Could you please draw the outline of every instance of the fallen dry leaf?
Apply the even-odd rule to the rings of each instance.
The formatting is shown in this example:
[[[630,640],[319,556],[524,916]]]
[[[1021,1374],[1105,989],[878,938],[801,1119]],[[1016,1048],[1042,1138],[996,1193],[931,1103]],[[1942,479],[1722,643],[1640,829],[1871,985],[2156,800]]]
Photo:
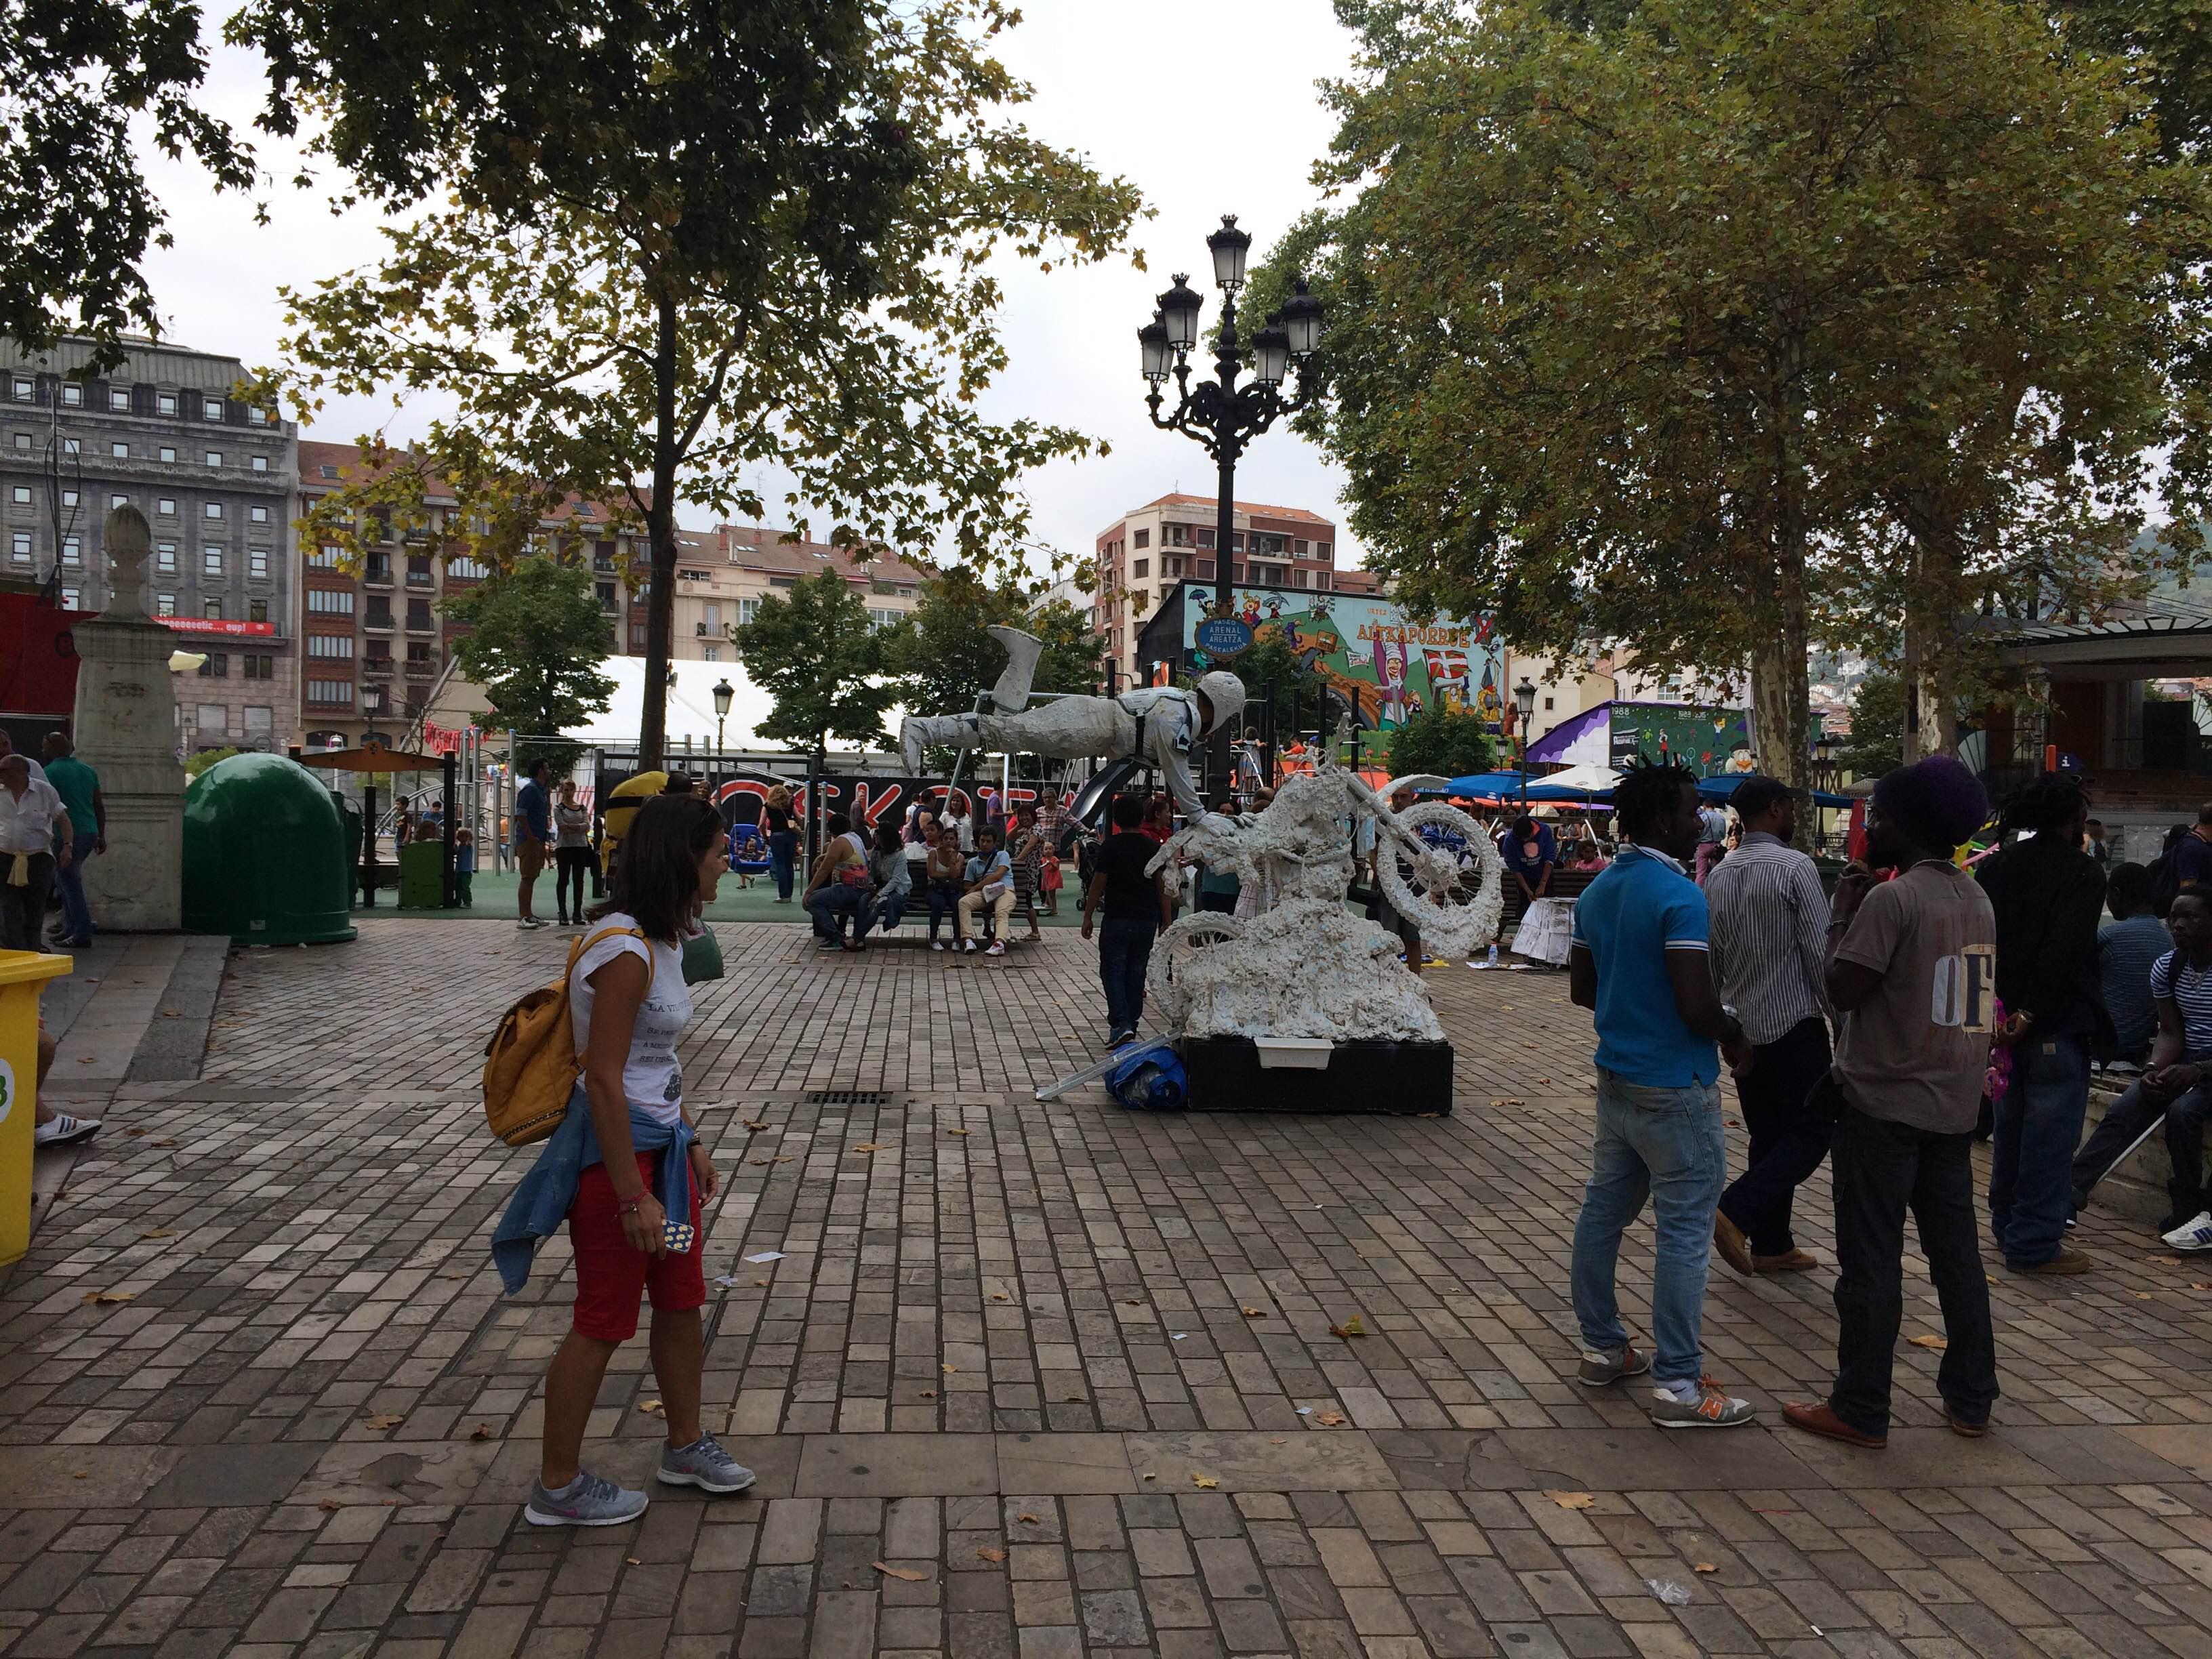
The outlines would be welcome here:
[[[1434,1112],[1424,1112],[1414,1115],[1419,1118],[1426,1119],[1435,1119],[1440,1117],[1441,1114]]]
[[[1010,1300],[1008,1294],[1002,1292],[994,1292],[991,1298],[995,1301],[1003,1302]]]
[[[135,1127],[125,1131],[128,1135],[134,1138],[145,1136],[149,1132],[144,1127]]]
[[[140,1238],[149,1240],[164,1238],[173,1236],[174,1230],[161,1228],[142,1231]]]
[[[765,1287],[770,1284],[770,1280],[765,1278],[755,1279],[753,1283],[756,1286]]]
[[[1552,1080],[1547,1077],[1540,1077],[1534,1079],[1537,1084],[1541,1085],[1548,1085]]]
[[[108,1291],[99,1291],[86,1293],[81,1299],[82,1305],[99,1305],[127,1303],[135,1299],[136,1292]]]
[[[859,1143],[851,1149],[855,1153],[872,1153],[883,1149],[880,1143]]]
[[[1709,1574],[1717,1572],[1717,1564],[1707,1562],[1693,1563],[1693,1571],[1699,1574]]]
[[[1039,1518],[1036,1514],[1024,1512],[1018,1515],[1017,1518],[1018,1523],[1039,1524]]]
[[[381,1413],[371,1416],[365,1419],[365,1425],[374,1430],[383,1431],[394,1427],[404,1421],[404,1413]]]
[[[162,1139],[151,1143],[155,1148],[173,1148],[178,1144],[174,1139]]]
[[[890,1577],[907,1582],[926,1582],[929,1576],[927,1572],[908,1568],[893,1567],[878,1559],[872,1564],[875,1570]]]
[[[1264,1310],[1257,1307],[1245,1306],[1240,1310],[1243,1316],[1249,1318],[1259,1318],[1266,1316]]]
[[[1572,1510],[1586,1510],[1593,1506],[1595,1499],[1592,1494],[1583,1492],[1550,1491],[1544,1493],[1559,1507]]]
[[[1144,1306],[1142,1299],[1131,1298],[1123,1298],[1121,1305],[1136,1307]]]
[[[1146,1480],[1152,1480],[1157,1478],[1156,1474],[1151,1472],[1145,1472],[1140,1474],[1140,1479]]]
[[[641,1401],[637,1407],[639,1412],[645,1414],[665,1415],[665,1408],[662,1401],[657,1398]]]
[[[1347,1340],[1364,1337],[1367,1334],[1364,1329],[1363,1316],[1355,1315],[1348,1317],[1340,1324],[1333,1324],[1329,1328],[1329,1334],[1341,1339]]]
[[[1492,1099],[1488,1103],[1492,1109],[1521,1108],[1527,1106],[1527,1101],[1516,1097],[1500,1097]]]
[[[325,1512],[335,1512],[343,1507],[340,1502],[334,1498],[326,1497],[319,1500],[318,1509]]]
[[[744,1126],[749,1133],[758,1133],[765,1130],[771,1127],[768,1121],[744,1120]]]
[[[920,1398],[933,1400],[938,1397],[937,1390],[933,1389],[920,1390]]]
[[[1911,1345],[1933,1350],[1940,1351],[1948,1350],[1948,1340],[1943,1337],[1923,1333],[1907,1339]]]
[[[1340,1426],[1347,1421],[1344,1413],[1331,1411],[1316,1413],[1314,1420],[1323,1426]]]
[[[1191,1477],[1194,1486],[1200,1489],[1211,1490],[1217,1488],[1219,1483],[1216,1478],[1193,1472]]]
[[[470,1437],[472,1441],[480,1442],[490,1439],[493,1431],[489,1425],[479,1424],[472,1430]]]
[[[2136,1299],[2152,1299],[2153,1292],[2136,1292]]]
[[[975,1553],[977,1559],[994,1563],[1004,1561],[1006,1558],[1006,1551],[988,1547],[979,1547]]]
[[[76,1480],[85,1480],[88,1478],[88,1470],[78,1470],[72,1473],[72,1478]]]
[[[963,1137],[968,1136],[972,1133],[969,1129],[963,1127],[953,1127],[945,1131],[948,1135]]]
[[[950,1364],[943,1364],[940,1371],[947,1375],[957,1373],[957,1367]]]
[[[642,1565],[641,1558],[630,1558],[625,1557],[626,1565]]]
[[[180,1018],[179,1012],[174,1009],[162,1009],[159,1011],[160,1017],[173,1018]]]
[[[2192,1291],[2203,1291],[2212,1287],[2203,1282],[2191,1282],[2188,1287]]]
[[[2148,1261],[2160,1265],[2180,1265],[2180,1259],[2178,1255],[2154,1255],[2144,1258]]]

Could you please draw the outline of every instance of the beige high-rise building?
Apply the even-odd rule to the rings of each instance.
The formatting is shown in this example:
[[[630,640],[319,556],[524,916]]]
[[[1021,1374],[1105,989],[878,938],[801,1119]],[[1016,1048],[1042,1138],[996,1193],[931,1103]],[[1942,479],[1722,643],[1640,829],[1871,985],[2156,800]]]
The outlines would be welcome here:
[[[1145,676],[1136,660],[1138,635],[1164,594],[1182,580],[1218,580],[1217,499],[1170,493],[1131,511],[1096,536],[1095,622],[1120,685]],[[1375,592],[1380,585],[1364,571],[1340,565],[1334,523],[1307,509],[1236,502],[1230,576],[1233,584],[1322,592]]]

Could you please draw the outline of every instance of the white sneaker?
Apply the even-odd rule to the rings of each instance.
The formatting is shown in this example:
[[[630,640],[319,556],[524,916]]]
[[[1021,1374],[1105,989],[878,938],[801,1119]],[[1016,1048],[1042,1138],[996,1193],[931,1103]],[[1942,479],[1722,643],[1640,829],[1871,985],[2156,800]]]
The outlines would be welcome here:
[[[929,944],[929,948],[933,951],[942,952],[947,948],[941,940],[932,939]]]
[[[2208,1211],[2162,1236],[2164,1243],[2178,1250],[2185,1251],[2212,1250],[2212,1211]]]
[[[1006,948],[1003,940],[994,940],[988,948],[984,954],[994,957],[1004,956],[1006,952]]]
[[[977,947],[973,939],[964,939],[961,941],[960,947],[963,953],[975,953]]]
[[[58,1114],[53,1119],[34,1125],[33,1146],[45,1146],[65,1145],[86,1138],[97,1132],[102,1127],[100,1121],[74,1117],[66,1114]]]

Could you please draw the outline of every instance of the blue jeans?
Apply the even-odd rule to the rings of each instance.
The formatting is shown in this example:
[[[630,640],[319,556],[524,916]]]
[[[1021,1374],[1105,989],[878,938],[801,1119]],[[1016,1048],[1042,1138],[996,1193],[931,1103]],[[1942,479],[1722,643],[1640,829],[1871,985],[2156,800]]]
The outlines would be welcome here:
[[[1699,1326],[1716,1210],[1724,1179],[1725,1149],[1718,1083],[1671,1087],[1638,1085],[1597,1066],[1596,1126],[1591,1170],[1572,1243],[1571,1295],[1584,1349],[1616,1355],[1630,1340],[1619,1316],[1614,1280],[1621,1236],[1650,1197],[1656,1238],[1652,1297],[1653,1377],[1656,1383],[1695,1382],[1703,1373]]]
[[[90,856],[97,837],[94,833],[74,833],[70,844],[71,860],[66,869],[60,870],[57,879],[62,898],[65,938],[90,939],[94,933],[94,925],[82,885],[82,872],[85,860]]]
[[[2057,1256],[2072,1205],[2071,1164],[2081,1139],[2090,1078],[2089,1047],[2082,1037],[2060,1035],[2038,1036],[2032,1032],[2012,1049],[2012,1073],[2003,1097],[1995,1103],[1989,1206],[1996,1245],[2009,1267],[2033,1267]]]
[[[1107,1003],[1109,1032],[1136,1031],[1143,1013],[1146,973],[1158,927],[1151,915],[1140,917],[1103,917],[1098,927],[1099,975]]]
[[[904,888],[887,895],[878,894],[872,905],[863,933],[878,926],[884,933],[890,933],[896,930],[911,900],[911,888]]]
[[[853,937],[857,940],[866,932],[869,892],[868,889],[833,880],[818,888],[805,900],[805,907],[812,919],[815,936],[828,940],[842,940],[844,918],[849,915],[854,923]]]
[[[940,923],[951,921],[957,939],[957,905],[963,888],[958,881],[932,880],[928,883],[926,894],[928,908],[928,937],[931,941],[938,939]]]
[[[770,860],[779,897],[787,902],[792,897],[794,880],[794,862],[799,838],[794,830],[781,830],[771,834],[768,839]]]

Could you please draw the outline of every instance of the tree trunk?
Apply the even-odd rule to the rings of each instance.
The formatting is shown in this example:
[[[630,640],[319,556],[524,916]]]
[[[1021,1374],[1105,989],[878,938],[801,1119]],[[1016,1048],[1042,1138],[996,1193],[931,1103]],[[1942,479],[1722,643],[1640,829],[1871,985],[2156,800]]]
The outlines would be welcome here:
[[[646,663],[638,762],[641,771],[659,769],[665,764],[666,702],[672,633],[672,612],[678,553],[674,520],[678,440],[676,416],[677,320],[674,301],[663,298],[657,302],[658,330],[655,352],[656,410],[652,492],[647,520],[650,552]]]
[[[1775,382],[1770,412],[1773,425],[1771,453],[1776,514],[1772,527],[1772,625],[1760,628],[1749,660],[1755,744],[1761,770],[1799,790],[1809,787],[1809,609],[1803,465],[1796,439],[1802,429],[1802,335],[1784,328],[1775,366]],[[1815,814],[1807,811],[1797,818],[1796,840],[1801,851],[1813,850]]]
[[[1931,754],[1957,755],[1957,696],[1960,663],[1957,616],[1960,610],[1964,560],[1956,531],[1938,520],[1916,537],[1915,577],[1908,600],[1907,634],[1915,670],[1905,680],[1911,708],[1917,714],[1917,755],[1907,755],[1908,760]]]

